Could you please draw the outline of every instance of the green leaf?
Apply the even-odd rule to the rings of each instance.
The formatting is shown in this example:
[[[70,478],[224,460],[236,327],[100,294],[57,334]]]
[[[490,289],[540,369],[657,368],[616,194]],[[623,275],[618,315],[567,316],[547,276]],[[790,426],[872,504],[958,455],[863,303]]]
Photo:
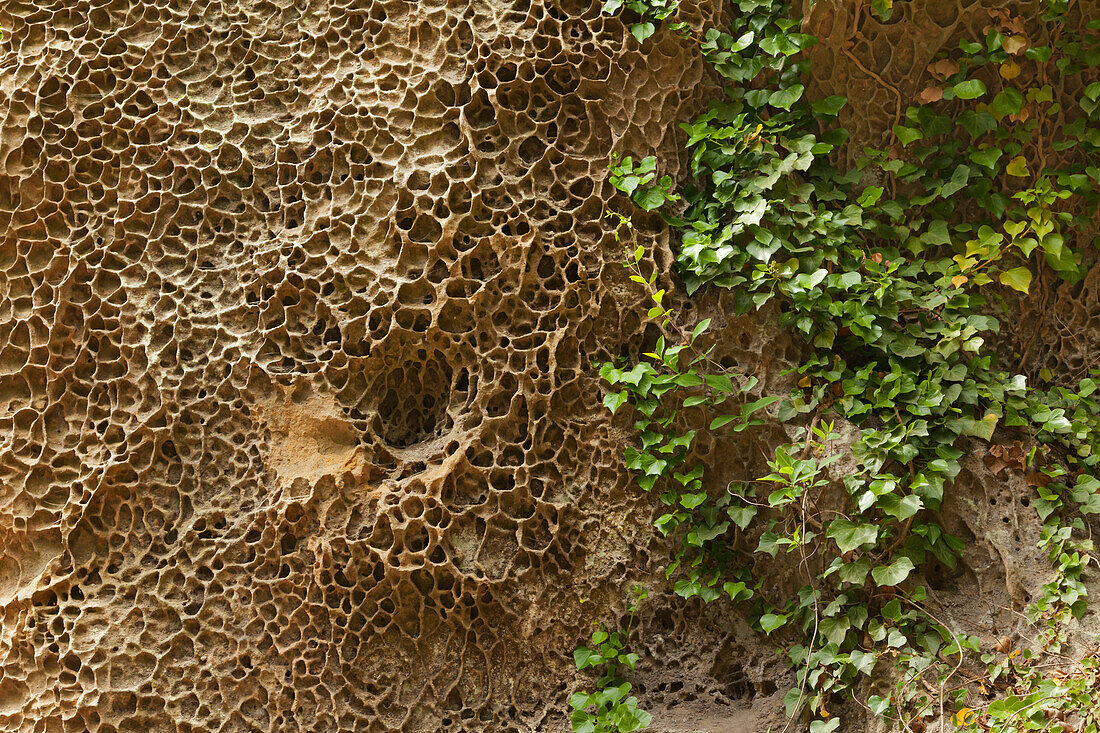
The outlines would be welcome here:
[[[815,101],[811,104],[812,111],[817,114],[829,116],[836,116],[845,105],[847,100],[844,96],[838,95],[833,95],[823,99]]]
[[[1032,280],[1032,272],[1026,267],[1021,266],[1000,273],[999,277],[1000,282],[1014,289],[1024,293],[1028,293],[1030,284]]]
[[[888,21],[892,15],[893,7],[893,0],[871,0],[871,8],[882,21]]]
[[[953,89],[956,97],[966,100],[975,99],[986,93],[986,88],[983,82],[977,79],[970,79],[954,85]]]
[[[651,211],[659,207],[665,203],[666,197],[660,189],[655,186],[636,191],[631,197],[639,207],[647,211]]]
[[[739,417],[735,415],[722,415],[713,419],[710,424],[708,429],[712,431],[722,427],[735,420]]]
[[[1042,46],[1040,47],[1030,47],[1025,52],[1025,57],[1030,60],[1034,60],[1040,63],[1044,63],[1050,59],[1053,49],[1048,46]]]
[[[723,374],[713,375],[715,374],[709,374],[704,376],[706,384],[716,391],[729,393],[733,393],[737,392],[736,388],[733,386],[732,381],[729,375]]]
[[[730,518],[740,529],[744,530],[759,511],[755,506],[747,505],[734,507],[732,506],[727,508],[727,513]]]
[[[723,584],[723,589],[734,602],[738,601],[747,600],[753,597],[753,591],[746,586],[744,582],[727,582]]]
[[[783,700],[786,714],[788,718],[794,718],[799,709],[805,701],[805,697],[802,690],[795,686],[785,694]]]
[[[620,392],[618,393],[609,393],[603,397],[603,404],[613,415],[625,403],[629,400],[628,399],[626,392]]]
[[[689,341],[693,342],[704,332],[710,327],[711,319],[707,318],[699,322],[694,328]]]
[[[795,84],[788,88],[777,91],[772,93],[769,99],[769,104],[774,107],[785,110],[789,110],[792,105],[800,99],[804,91],[804,86],[800,84]]]
[[[902,521],[916,514],[923,506],[921,499],[914,495],[908,495],[901,498],[895,494],[888,494],[879,498],[877,505],[888,515],[900,521]]]
[[[878,586],[896,586],[903,582],[915,568],[914,564],[908,557],[902,556],[889,565],[877,567],[871,570],[872,577]]]
[[[873,695],[867,699],[867,704],[873,714],[881,717],[889,708],[889,699],[880,697],[881,696]]]
[[[760,620],[760,626],[767,635],[784,625],[788,619],[787,615],[769,613],[763,615]]]
[[[604,659],[600,654],[584,646],[578,646],[574,652],[574,657],[576,668],[580,670],[603,663]]]
[[[1023,95],[1017,90],[1013,88],[1005,88],[995,96],[989,107],[1002,116],[1018,114],[1022,108],[1024,101]]]
[[[742,405],[741,414],[742,417],[748,417],[760,410],[782,399],[781,395],[769,395]]]
[[[978,150],[971,152],[969,156],[970,160],[994,171],[997,161],[1004,152],[998,148],[990,147],[982,150]]]
[[[766,553],[775,558],[781,546],[779,542],[779,537],[773,532],[768,531],[762,534],[758,543],[757,551]]]
[[[875,205],[881,197],[884,191],[884,187],[872,186],[868,186],[862,193],[857,200],[860,206],[867,208]]]
[[[689,510],[697,507],[707,499],[707,495],[705,491],[702,492],[681,494],[679,498],[680,504]]]
[[[856,561],[843,564],[840,568],[838,574],[841,581],[858,585],[862,585],[865,581],[871,567],[870,559],[864,557]]]
[[[850,654],[850,658],[852,665],[858,669],[862,674],[866,675],[871,673],[878,658],[876,654],[868,652],[862,652],[854,649]]]
[[[830,524],[827,536],[836,541],[837,545],[842,553],[849,552],[865,545],[874,543],[878,537],[878,527],[874,524],[856,524],[848,520],[835,520]]]
[[[917,129],[900,125],[894,125],[893,130],[894,134],[903,146],[907,146],[913,142],[917,141],[923,138],[923,133]]]
[[[958,435],[979,437],[985,440],[991,440],[998,422],[998,417],[990,412],[980,420],[968,417],[949,420],[945,422],[945,427],[956,432]]]
[[[653,35],[656,29],[654,24],[650,22],[639,22],[641,23],[636,23],[631,26],[631,34],[636,38],[639,43],[643,43],[648,38]]]
[[[818,720],[811,722],[809,731],[812,733],[831,733],[836,730],[840,723],[840,717],[834,717],[826,721]]]

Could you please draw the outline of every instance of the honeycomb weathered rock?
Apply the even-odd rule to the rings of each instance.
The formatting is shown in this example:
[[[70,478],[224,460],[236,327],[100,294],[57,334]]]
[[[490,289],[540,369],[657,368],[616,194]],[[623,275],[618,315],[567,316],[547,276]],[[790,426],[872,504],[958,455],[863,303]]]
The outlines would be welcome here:
[[[587,363],[640,340],[637,294],[600,283],[619,255],[601,219],[612,192],[604,182],[608,154],[618,141],[674,155],[675,122],[700,106],[702,63],[683,43],[668,37],[643,53],[593,2],[172,2],[8,2],[0,13],[2,67],[0,321],[0,730],[527,730],[563,706],[569,651],[618,590],[618,578],[646,562],[627,542],[649,519],[625,519],[634,502]]]

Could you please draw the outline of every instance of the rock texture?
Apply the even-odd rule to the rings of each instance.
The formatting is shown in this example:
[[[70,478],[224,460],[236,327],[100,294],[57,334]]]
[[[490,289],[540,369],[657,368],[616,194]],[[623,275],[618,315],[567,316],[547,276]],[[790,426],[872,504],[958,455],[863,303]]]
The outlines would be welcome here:
[[[601,278],[620,256],[601,220],[612,192],[604,182],[608,152],[619,143],[674,152],[675,125],[702,100],[701,61],[671,38],[644,55],[592,2],[465,2],[183,2],[8,2],[0,12],[0,161],[0,605],[0,729],[29,731],[296,730],[531,730],[562,710],[572,647],[620,593],[621,579],[646,563],[633,541],[649,517],[627,518],[635,502],[588,363],[639,339],[637,293],[609,290]]]
[[[607,419],[590,362],[639,351],[645,337],[639,294],[627,284],[604,211],[617,203],[604,176],[612,149],[659,154],[676,175],[678,130],[711,93],[698,54],[666,33],[640,47],[593,2],[542,0],[204,0],[11,0],[0,12],[0,528],[0,731],[524,731],[560,729],[573,673],[569,653],[597,621],[622,612],[628,583],[658,576],[663,555],[651,542],[650,509],[618,462],[629,427]],[[782,662],[730,613],[655,598],[641,616],[650,653],[638,681],[664,730],[740,730],[774,714],[785,683]],[[720,354],[771,381],[798,348],[764,321],[725,323]],[[717,465],[753,466],[779,434],[765,431],[738,445],[703,445]],[[645,217],[637,219],[666,273],[671,260],[666,232]],[[717,22],[718,9],[685,7],[695,24]],[[721,302],[703,299],[700,306],[724,324]]]

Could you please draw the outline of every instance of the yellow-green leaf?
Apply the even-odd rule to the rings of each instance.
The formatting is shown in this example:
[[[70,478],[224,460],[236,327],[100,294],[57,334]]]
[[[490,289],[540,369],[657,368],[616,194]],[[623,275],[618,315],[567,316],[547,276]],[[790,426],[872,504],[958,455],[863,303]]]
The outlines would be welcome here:
[[[1029,172],[1026,160],[1023,155],[1013,158],[1006,167],[1006,172],[1010,175],[1018,177],[1024,177],[1029,175]]]
[[[983,95],[986,91],[986,87],[982,81],[975,79],[970,79],[954,85],[953,89],[955,94],[958,98],[967,100],[977,98]]]
[[[1024,293],[1028,293],[1030,284],[1032,279],[1032,274],[1028,268],[1022,266],[1000,273],[999,278],[1002,283],[1014,289]]]

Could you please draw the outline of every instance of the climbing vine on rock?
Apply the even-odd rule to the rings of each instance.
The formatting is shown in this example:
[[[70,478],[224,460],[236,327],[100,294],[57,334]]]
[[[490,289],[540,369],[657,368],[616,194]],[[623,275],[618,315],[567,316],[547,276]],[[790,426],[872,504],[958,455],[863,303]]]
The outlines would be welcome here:
[[[944,715],[944,701],[962,704],[967,690],[949,684],[967,654],[979,653],[980,640],[953,630],[928,608],[921,570],[933,559],[952,568],[963,546],[936,519],[969,444],[984,442],[995,469],[1027,472],[1044,531],[1034,540],[1049,553],[1055,573],[1028,614],[1048,627],[1048,649],[1064,641],[1064,619],[1083,614],[1086,594],[1080,574],[1094,552],[1082,518],[1100,512],[1100,483],[1094,472],[1100,440],[1096,382],[1088,377],[1042,390],[999,360],[1000,315],[1015,292],[1026,298],[1041,267],[1072,283],[1081,279],[1100,194],[1100,81],[1100,22],[1072,14],[1070,2],[1049,2],[1037,18],[998,17],[982,38],[964,39],[932,63],[926,86],[896,120],[887,149],[866,149],[851,171],[833,165],[848,136],[835,122],[845,98],[807,99],[805,50],[815,43],[784,1],[734,1],[728,28],[698,31],[670,19],[675,3],[609,0],[606,13],[630,12],[634,38],[643,43],[660,25],[692,41],[725,86],[703,114],[684,126],[691,178],[679,189],[653,157],[614,157],[609,180],[643,211],[659,211],[679,235],[676,269],[689,295],[705,287],[731,289],[739,314],[778,305],[781,324],[805,340],[808,355],[794,370],[790,395],[763,395],[755,379],[720,366],[706,347],[709,321],[681,324],[627,216],[613,214],[631,277],[649,298],[648,315],[661,330],[655,347],[635,363],[606,363],[600,370],[610,411],[632,410],[638,440],[623,457],[644,490],[657,492],[664,507],[656,528],[681,540],[669,576],[678,595],[745,602],[757,629],[782,643],[798,676],[787,698],[788,714],[816,716],[815,730],[833,729],[829,705],[886,662],[900,670],[892,693],[861,701],[877,715],[906,722]],[[717,435],[756,429],[766,419],[790,424],[793,442],[776,447],[767,473],[714,487],[692,449],[700,430]],[[748,570],[759,557],[793,558],[804,586],[791,597],[772,597]],[[843,458],[853,467],[840,478],[829,473],[830,464]],[[889,14],[889,1],[871,8]]]

